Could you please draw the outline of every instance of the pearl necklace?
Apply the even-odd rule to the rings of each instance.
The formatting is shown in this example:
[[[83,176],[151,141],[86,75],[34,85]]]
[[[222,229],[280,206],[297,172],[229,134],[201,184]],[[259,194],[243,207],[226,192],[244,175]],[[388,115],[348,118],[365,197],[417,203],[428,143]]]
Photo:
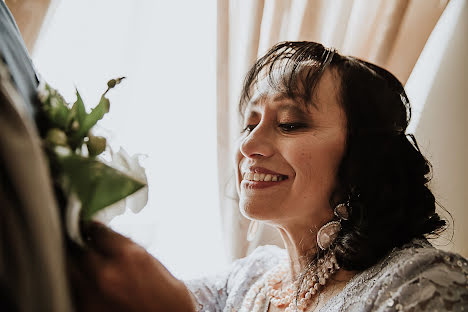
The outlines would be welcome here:
[[[330,253],[330,255],[324,259],[319,259],[316,265],[312,265],[309,269],[310,274],[305,277],[299,286],[299,281],[286,283],[289,278],[289,272],[288,263],[284,262],[276,267],[263,278],[253,285],[245,297],[241,311],[259,311],[261,306],[265,304],[265,300],[269,299],[270,303],[279,308],[285,308],[285,312],[305,311],[310,304],[310,300],[319,290],[325,286],[327,280],[340,268],[333,253]],[[288,285],[280,289],[276,289],[280,283]]]

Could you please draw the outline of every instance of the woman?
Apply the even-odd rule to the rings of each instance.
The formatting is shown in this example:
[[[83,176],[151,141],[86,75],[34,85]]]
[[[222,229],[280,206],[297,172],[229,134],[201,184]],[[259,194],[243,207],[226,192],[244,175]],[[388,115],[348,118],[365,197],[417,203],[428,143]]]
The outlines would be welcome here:
[[[404,134],[410,118],[410,106],[401,83],[386,70],[355,58],[342,56],[313,42],[285,42],[275,46],[253,66],[246,78],[240,99],[240,110],[244,125],[236,158],[236,177],[241,212],[249,219],[267,223],[279,229],[287,250],[271,246],[260,247],[249,256],[234,263],[228,271],[215,277],[181,283],[168,274],[159,263],[129,241],[98,226],[91,231],[92,244],[111,258],[90,251],[85,257],[96,271],[98,290],[105,293],[94,300],[88,294],[83,297],[95,304],[105,297],[121,308],[140,311],[161,310],[194,310],[189,303],[191,297],[196,309],[206,311],[350,311],[438,310],[460,311],[468,307],[468,262],[460,256],[435,249],[425,239],[425,235],[438,234],[446,225],[435,211],[435,199],[428,187],[430,165],[421,154],[413,137]],[[148,271],[141,277],[141,268]],[[140,265],[130,264],[136,259]],[[92,234],[97,228],[100,235]],[[142,306],[134,305],[137,300]]]

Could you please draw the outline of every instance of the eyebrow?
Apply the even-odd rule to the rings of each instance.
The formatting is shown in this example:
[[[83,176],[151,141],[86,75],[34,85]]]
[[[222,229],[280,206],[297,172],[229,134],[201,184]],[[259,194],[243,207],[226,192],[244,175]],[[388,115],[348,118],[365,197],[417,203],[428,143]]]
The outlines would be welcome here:
[[[296,103],[292,103],[290,97],[284,94],[280,94],[278,95],[277,95],[273,98],[273,102],[280,102],[278,101],[288,100],[288,102],[286,102],[282,103],[277,106],[277,110],[281,112],[282,111],[291,111],[296,114],[301,115],[307,115],[306,111],[299,107],[300,106]],[[251,102],[247,105],[252,107],[259,106],[259,103],[262,97],[261,96]]]

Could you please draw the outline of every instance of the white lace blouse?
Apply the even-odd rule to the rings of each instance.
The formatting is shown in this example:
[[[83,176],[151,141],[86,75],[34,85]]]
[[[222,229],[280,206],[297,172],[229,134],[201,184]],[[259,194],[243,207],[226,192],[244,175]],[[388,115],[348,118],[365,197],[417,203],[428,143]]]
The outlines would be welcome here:
[[[320,312],[353,311],[468,311],[468,261],[459,255],[442,251],[435,248],[423,239],[418,239],[400,248],[395,248],[390,254],[375,265],[368,269],[355,275],[347,284],[341,292],[332,298],[319,310]],[[221,311],[226,312],[240,311],[245,296],[252,285],[267,272],[287,257],[285,250],[275,246],[263,246],[257,248],[251,255],[236,261],[224,272],[214,276],[185,282],[198,303],[199,307],[198,311],[211,312]],[[268,311],[268,299],[261,311]]]

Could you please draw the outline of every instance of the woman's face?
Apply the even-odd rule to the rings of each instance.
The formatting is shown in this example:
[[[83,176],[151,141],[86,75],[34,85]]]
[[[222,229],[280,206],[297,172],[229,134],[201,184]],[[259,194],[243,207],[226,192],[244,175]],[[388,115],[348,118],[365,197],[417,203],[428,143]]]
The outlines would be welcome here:
[[[332,218],[329,200],[336,183],[336,174],[345,149],[346,133],[346,117],[338,101],[338,80],[330,70],[325,70],[312,98],[316,106],[307,104],[308,108],[273,90],[266,81],[259,82],[251,99],[246,108],[243,127],[247,129],[241,136],[236,157],[237,169],[236,179],[240,201],[241,212],[248,218],[262,220],[274,225],[321,224]]]

